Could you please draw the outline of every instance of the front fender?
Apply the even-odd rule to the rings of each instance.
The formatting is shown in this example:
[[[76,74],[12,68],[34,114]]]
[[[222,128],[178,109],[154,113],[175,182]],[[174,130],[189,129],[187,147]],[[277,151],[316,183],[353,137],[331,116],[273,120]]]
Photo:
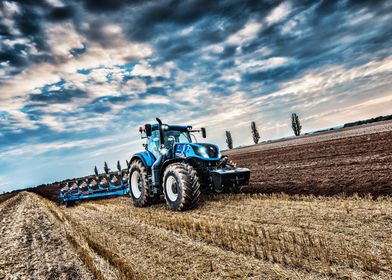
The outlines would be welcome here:
[[[156,160],[152,153],[148,151],[142,151],[144,152],[140,152],[133,155],[130,161],[131,164],[134,160],[141,160],[144,166],[149,170],[151,169],[151,167],[155,161]]]

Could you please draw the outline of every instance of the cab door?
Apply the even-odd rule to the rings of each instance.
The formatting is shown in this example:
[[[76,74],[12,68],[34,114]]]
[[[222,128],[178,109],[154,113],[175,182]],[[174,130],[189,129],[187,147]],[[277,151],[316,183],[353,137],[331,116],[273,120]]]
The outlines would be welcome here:
[[[159,156],[159,153],[158,148],[160,144],[159,133],[159,131],[158,130],[154,130],[149,138],[147,143],[147,147],[148,151],[150,151],[154,156],[156,160]]]

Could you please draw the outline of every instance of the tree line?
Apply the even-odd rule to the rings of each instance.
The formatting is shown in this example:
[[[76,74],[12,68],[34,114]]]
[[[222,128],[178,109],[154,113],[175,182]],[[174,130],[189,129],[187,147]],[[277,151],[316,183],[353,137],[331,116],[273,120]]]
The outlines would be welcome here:
[[[291,126],[293,130],[295,136],[299,136],[301,135],[302,125],[301,125],[299,117],[296,113],[292,113],[291,118]],[[257,127],[255,122],[253,120],[250,127],[254,144],[258,144],[260,139],[260,134]],[[226,142],[227,146],[229,149],[233,149],[233,139],[230,131],[228,129],[226,132]]]

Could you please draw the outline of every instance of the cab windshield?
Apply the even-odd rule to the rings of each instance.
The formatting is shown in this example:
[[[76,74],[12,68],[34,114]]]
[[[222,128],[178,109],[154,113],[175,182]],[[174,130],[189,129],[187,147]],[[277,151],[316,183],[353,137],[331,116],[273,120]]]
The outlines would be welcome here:
[[[192,143],[189,132],[185,131],[169,130],[168,130],[164,132],[164,144],[166,148],[170,148],[172,147],[174,143]]]

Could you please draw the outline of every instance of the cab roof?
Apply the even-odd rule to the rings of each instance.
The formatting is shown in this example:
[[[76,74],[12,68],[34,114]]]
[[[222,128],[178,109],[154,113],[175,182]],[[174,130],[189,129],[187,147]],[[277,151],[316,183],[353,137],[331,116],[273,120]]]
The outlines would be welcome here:
[[[164,129],[167,130],[185,131],[188,131],[192,129],[192,126],[186,126],[176,125],[172,125],[162,124],[163,127],[167,126],[168,127]],[[152,131],[153,130],[158,130],[158,124],[151,124]]]

